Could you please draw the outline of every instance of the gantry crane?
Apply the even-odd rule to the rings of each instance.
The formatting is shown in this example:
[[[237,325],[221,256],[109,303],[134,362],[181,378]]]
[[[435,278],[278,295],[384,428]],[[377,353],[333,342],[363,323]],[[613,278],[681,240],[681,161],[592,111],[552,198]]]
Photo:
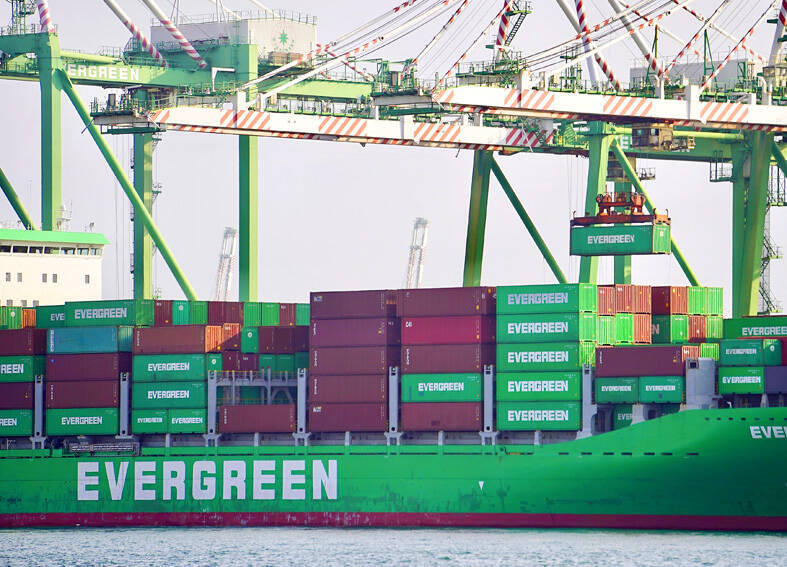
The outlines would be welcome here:
[[[409,249],[407,272],[405,277],[404,288],[420,288],[422,281],[429,224],[428,220],[418,216],[414,221],[411,242]]]
[[[237,229],[230,227],[225,227],[220,252],[213,297],[217,301],[229,301],[232,287],[232,279],[235,266],[235,260],[238,237],[238,233]]]

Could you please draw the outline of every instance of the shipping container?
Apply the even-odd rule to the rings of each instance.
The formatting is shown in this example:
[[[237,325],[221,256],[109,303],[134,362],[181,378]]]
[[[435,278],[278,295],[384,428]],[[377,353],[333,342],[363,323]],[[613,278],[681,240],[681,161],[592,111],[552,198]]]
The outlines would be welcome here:
[[[656,286],[651,288],[652,315],[688,315],[688,288],[685,286]]]
[[[680,344],[688,342],[688,315],[652,315],[651,334],[652,342],[656,344]]]
[[[25,329],[4,330],[0,330],[0,356],[11,356],[42,355],[46,354],[47,344],[47,330],[43,329],[39,329],[23,328]]]
[[[706,288],[699,286],[688,286],[688,315],[706,315],[706,301],[707,293]]]
[[[615,330],[616,344],[650,344],[652,328],[651,317],[649,314],[635,314],[622,312],[615,315],[616,326]]]
[[[761,317],[750,317],[724,320],[724,338],[772,338],[787,337],[787,316],[763,316]]]
[[[172,325],[186,325],[191,324],[190,319],[190,307],[191,303],[189,301],[175,300],[172,304]]]
[[[259,353],[284,354],[294,354],[294,352],[301,352],[309,349],[309,327],[258,327]]]
[[[594,396],[596,404],[606,404],[637,403],[639,393],[637,377],[619,377],[615,378],[594,378]]]
[[[208,325],[208,301],[191,301],[189,307],[189,325]]]
[[[317,375],[357,375],[387,373],[390,366],[400,366],[400,349],[396,347],[378,346],[380,347],[339,347],[327,348],[317,347],[310,349],[310,373]],[[407,366],[403,362],[402,369],[403,373],[409,371]],[[415,348],[435,348],[433,347],[411,347]]]
[[[241,325],[237,323],[226,323],[222,325],[222,340],[221,351],[240,351],[241,345],[241,339],[240,335],[241,331]]]
[[[206,360],[206,372],[217,371],[223,371],[222,362],[222,354],[207,354],[205,358]]]
[[[575,401],[581,399],[582,385],[581,372],[576,371],[572,372],[535,372],[499,373],[496,377],[496,401]]]
[[[765,368],[765,394],[787,394],[787,366],[770,366]]]
[[[600,348],[596,350],[596,377],[626,377],[648,375],[661,375],[672,376],[685,374],[685,361],[687,357],[695,358],[699,355],[699,347],[684,350],[682,346],[622,346],[610,348]]]
[[[119,403],[119,380],[110,380],[108,381],[68,381],[48,383],[45,388],[45,408],[50,409],[81,408],[96,408],[117,407]]]
[[[401,403],[401,427],[402,431],[426,432],[449,431],[480,431],[482,427],[482,404],[478,402],[454,402],[450,403]]]
[[[771,339],[725,339],[720,342],[720,350],[719,361],[721,366],[778,366],[782,364],[782,344],[779,340]]]
[[[294,375],[295,369],[294,355],[290,354],[264,354],[258,356],[258,366],[260,371],[270,372],[277,375],[287,372]]]
[[[598,315],[602,316],[614,316],[616,313],[616,291],[614,286],[598,286],[597,293]]]
[[[567,342],[565,343],[506,344],[497,344],[497,368],[500,372],[523,371],[537,371],[550,370],[555,371],[580,369],[583,364],[593,364],[595,345],[591,343]]]
[[[33,382],[16,382],[14,383],[0,383],[0,410],[13,410],[26,409],[30,410],[34,409],[35,385]]]
[[[136,435],[151,434],[162,434],[167,433],[167,429],[168,413],[166,409],[159,409],[157,410],[135,410],[131,412],[131,432]]]
[[[37,376],[44,376],[46,369],[46,358],[42,356],[4,356],[0,358],[0,383],[17,382],[33,382]]]
[[[382,432],[388,429],[387,408],[386,403],[309,403],[308,408],[308,430],[315,433],[328,432],[342,432],[346,431],[363,432]]]
[[[122,373],[128,373],[132,371],[132,354],[127,352],[117,353],[71,354],[62,354],[48,355],[45,359],[47,381],[86,381],[117,380]]]
[[[66,326],[72,327],[95,326],[99,327],[120,326],[149,326],[154,324],[154,302],[150,300],[103,300],[95,301],[65,302]]]
[[[294,303],[279,303],[279,326],[296,326],[296,307]]]
[[[32,328],[36,327],[36,308],[27,308],[22,310],[22,328]]]
[[[243,323],[243,302],[216,301],[208,301],[208,325],[222,325],[225,323]]]
[[[309,377],[309,383],[308,402],[315,403],[385,403],[388,398],[388,374],[381,373],[372,375],[351,375],[325,376],[313,375]]]
[[[169,326],[173,324],[173,300],[156,300],[154,303],[154,326]]]
[[[723,287],[707,287],[705,294],[706,303],[705,304],[705,315],[723,316],[724,305],[723,292]]]
[[[0,329],[9,329],[14,330],[23,328],[22,313],[22,308],[17,306],[2,306],[0,309]]]
[[[494,287],[462,287],[458,288],[406,289],[400,291],[397,301],[397,317],[436,317],[468,315],[493,315],[496,311],[496,291]]]
[[[243,325],[246,327],[279,326],[279,303],[267,302],[246,302],[243,306]]]
[[[723,338],[723,319],[721,316],[709,315],[706,318],[706,338],[709,340],[719,340]]]
[[[207,417],[205,409],[168,409],[167,432],[173,434],[204,434],[207,430]]]
[[[615,314],[611,316],[598,316],[597,321],[597,335],[596,342],[600,345],[608,345],[610,346],[616,344],[616,319]]]
[[[51,328],[66,327],[65,310],[65,305],[56,305],[54,306],[40,306],[36,307],[36,327],[44,329]]]
[[[581,406],[579,402],[566,401],[562,402],[500,402],[497,407],[497,430],[501,431],[522,430],[566,430],[575,431],[580,429],[581,423]]]
[[[700,347],[700,352],[699,356],[705,358],[711,358],[718,362],[720,355],[720,347],[719,343],[702,343],[698,346]]]
[[[219,407],[218,429],[220,433],[287,433],[296,431],[296,408],[294,404],[280,404],[276,405],[247,405],[225,406]]]
[[[245,327],[241,329],[241,347],[240,351],[243,353],[259,353],[259,338],[258,327]]]
[[[202,408],[206,406],[206,386],[204,382],[147,382],[132,384],[132,408],[136,409],[183,408]]]
[[[246,372],[259,370],[259,355],[255,354],[246,354],[235,351],[228,351],[223,353],[222,354],[222,370],[227,371],[237,371]]]
[[[388,318],[396,316],[396,310],[397,292],[389,290],[371,290],[363,291],[310,292],[310,314],[313,319],[360,318],[368,317],[373,318]]]
[[[133,382],[150,382],[157,381],[161,382],[174,381],[197,381],[204,380],[206,376],[206,356],[202,354],[162,354],[158,355],[134,355],[133,360]]]
[[[309,354],[308,350],[303,352],[294,352],[294,364],[296,369],[309,369]]]
[[[310,347],[336,347],[369,346],[399,345],[402,332],[400,327],[399,320],[394,318],[355,318],[353,319],[338,319],[312,320],[309,328],[308,343]]]
[[[188,325],[184,326],[141,328],[134,329],[133,338],[133,354],[204,354],[210,352],[220,352],[223,339],[223,330],[221,326]]]
[[[496,290],[499,297],[497,304],[497,314],[503,314],[558,313],[571,312],[597,312],[597,293],[595,284],[583,284],[559,284],[500,286]]]
[[[401,372],[418,374],[460,372],[483,372],[484,366],[495,364],[495,345],[489,344],[475,344],[473,345],[424,345],[410,346],[406,345],[401,348]]]
[[[132,335],[133,327],[126,326],[110,327],[92,326],[88,327],[74,327],[48,329],[47,354],[80,354],[101,353],[128,352],[132,350]],[[136,329],[140,331],[144,329]]]
[[[641,225],[626,225],[614,224],[612,225],[575,226],[570,230],[570,254],[584,256],[638,255],[645,254],[671,254],[670,228],[669,224]]]
[[[309,326],[311,318],[310,311],[310,305],[298,303],[296,306],[296,326]]]
[[[491,343],[495,342],[496,326],[494,315],[488,316],[453,316],[431,317],[402,317],[401,322],[401,342],[408,345],[425,345]]]
[[[759,366],[757,367],[720,367],[718,370],[718,392],[721,395],[736,394],[760,394],[764,393],[765,375],[765,366]]]
[[[574,312],[568,313],[527,314],[501,315],[497,316],[497,330],[496,339],[498,343],[534,343],[580,341],[597,341],[597,318],[595,313]]]
[[[684,401],[685,379],[683,376],[641,376],[639,379],[639,399],[640,403],[664,403],[679,404]]]
[[[651,313],[651,287],[647,286],[627,284],[617,284],[614,286],[615,292],[615,313]]]
[[[482,374],[474,373],[446,373],[442,374],[402,374],[401,379],[401,401],[406,403],[411,402],[477,402],[483,400]]]
[[[45,431],[48,436],[108,435],[117,435],[119,430],[119,411],[115,406],[106,408],[87,408],[53,409],[46,412],[45,423]]]
[[[688,334],[689,342],[695,343],[700,342],[706,342],[707,337],[706,332],[706,315],[688,315]]]
[[[31,436],[33,433],[33,410],[0,410],[0,438],[7,437],[16,437]]]
[[[613,408],[612,425],[614,430],[622,429],[632,424],[633,420],[633,408],[631,404],[626,404],[622,405],[617,405]]]

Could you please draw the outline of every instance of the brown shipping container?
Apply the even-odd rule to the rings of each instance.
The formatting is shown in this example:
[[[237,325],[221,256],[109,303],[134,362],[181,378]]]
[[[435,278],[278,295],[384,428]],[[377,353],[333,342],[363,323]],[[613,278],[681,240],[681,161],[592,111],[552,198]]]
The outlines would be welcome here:
[[[689,342],[705,342],[707,330],[706,327],[706,316],[702,315],[688,315],[688,338]]]
[[[337,403],[319,404],[309,403],[308,408],[308,430],[312,432],[342,432],[346,431],[363,432],[381,432],[386,431],[388,426],[387,411],[387,403]]]
[[[435,317],[457,315],[492,315],[496,313],[496,287],[462,287],[454,288],[413,289],[400,290],[397,302],[397,316],[402,317]]]
[[[222,325],[225,323],[243,323],[243,302],[226,302],[212,301],[208,303],[208,325]]]
[[[425,373],[482,372],[484,366],[495,364],[495,344],[473,344],[469,345],[406,345],[401,348],[401,363],[402,373]]]
[[[397,292],[390,290],[372,290],[365,291],[311,292],[310,297],[310,316],[314,319],[356,318],[375,317],[396,317],[396,310]]]
[[[310,403],[382,403],[388,401],[388,374],[375,374],[377,375],[311,376],[309,380],[309,386],[308,399]]]
[[[46,385],[45,408],[50,409],[79,408],[94,408],[117,407],[119,403],[119,380],[109,381],[67,382],[50,383]]]
[[[36,326],[36,309],[32,308],[28,309],[22,309],[22,328],[31,328]]]
[[[688,289],[684,286],[659,286],[651,288],[652,314],[664,315],[683,314],[688,314]]]
[[[696,359],[700,357],[700,345],[682,345],[682,357],[684,362],[689,359]]]
[[[331,319],[321,320],[313,319],[310,326],[309,341],[309,346],[320,347],[380,346],[387,345],[400,345],[401,330],[398,319],[392,318],[365,318],[353,319]]]
[[[0,410],[14,410],[23,409],[30,410],[34,409],[34,392],[35,384],[32,382],[21,382],[17,383],[0,383]]]
[[[222,353],[222,371],[257,371],[259,368],[259,354],[245,354],[235,351],[226,351]]]
[[[495,342],[496,326],[495,316],[447,316],[445,317],[406,317],[401,319],[402,337],[402,342],[408,345],[423,345],[427,344],[436,345],[489,343]]]
[[[482,404],[475,402],[454,402],[444,403],[405,403],[401,405],[401,430],[409,431],[481,431],[481,422]]]
[[[629,284],[618,284],[614,286],[615,294],[615,309],[616,313],[634,313],[634,286]]]
[[[117,380],[121,373],[131,372],[132,364],[132,353],[123,352],[123,353],[73,354],[48,355],[46,361],[46,381],[84,381]]]
[[[597,291],[598,315],[615,315],[616,311],[616,292],[614,286],[598,286]]]
[[[241,331],[241,324],[237,323],[226,323],[222,325],[222,334],[223,338],[221,351],[240,351],[240,343],[241,339],[240,335]]]
[[[279,326],[296,326],[296,304],[292,303],[280,303],[279,314]]]
[[[172,325],[172,318],[173,300],[156,300],[154,304],[154,326],[168,326]]]
[[[633,315],[633,322],[634,326],[633,331],[633,342],[636,344],[652,344],[652,316],[649,314],[644,314],[638,313]]]
[[[214,352],[220,352],[223,339],[223,330],[220,326],[184,325],[183,326],[138,328],[134,328],[132,352],[136,354],[192,354]]]
[[[272,354],[291,354],[308,350],[309,346],[309,327],[305,326],[295,326],[291,327],[258,327],[258,337],[259,353]]]
[[[23,328],[25,329],[18,329],[0,330],[0,356],[11,356],[42,355],[46,354],[47,334],[47,329]]]
[[[652,308],[652,303],[651,294],[652,296],[651,286],[645,285],[633,285],[634,301],[634,313],[641,314],[651,314]]]
[[[278,404],[276,405],[259,405],[219,406],[219,413],[218,429],[220,433],[285,433],[294,432],[296,428],[296,408],[294,404]]]
[[[681,346],[617,346],[610,348],[600,348],[596,350],[596,377],[602,377],[672,376],[685,374],[685,355]]]
[[[310,348],[310,375],[365,375],[387,373],[390,366],[399,366],[400,360],[400,347],[372,346],[370,347],[335,347],[331,348],[319,347]]]

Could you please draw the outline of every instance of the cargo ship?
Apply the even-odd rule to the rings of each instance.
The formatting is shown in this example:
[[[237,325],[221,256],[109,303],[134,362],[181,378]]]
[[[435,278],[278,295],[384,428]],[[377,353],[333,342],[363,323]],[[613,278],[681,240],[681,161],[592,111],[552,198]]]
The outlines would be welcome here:
[[[787,531],[787,406],[787,316],[723,320],[721,288],[558,284],[489,287],[311,293],[309,304],[121,300],[70,303],[27,310],[2,307],[0,321],[0,526],[214,526],[237,525],[573,527]]]

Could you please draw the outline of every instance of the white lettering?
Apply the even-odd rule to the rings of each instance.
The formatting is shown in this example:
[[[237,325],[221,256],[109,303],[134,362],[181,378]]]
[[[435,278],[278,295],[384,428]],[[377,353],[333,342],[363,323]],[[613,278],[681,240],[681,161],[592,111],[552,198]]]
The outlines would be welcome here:
[[[88,490],[88,486],[98,486],[99,482],[98,474],[99,470],[99,466],[98,462],[78,462],[77,467],[77,501],[98,501],[99,495],[98,490]],[[87,476],[90,472],[91,476]]]
[[[569,412],[566,410],[507,410],[508,421],[513,422],[546,421],[569,421]]]
[[[162,469],[163,479],[162,486],[163,500],[172,500],[172,489],[175,488],[176,500],[185,500],[185,484],[186,466],[184,461],[164,461]]]
[[[223,462],[223,481],[222,496],[224,500],[228,500],[232,499],[232,489],[235,488],[236,492],[236,498],[239,500],[244,500],[246,496],[246,487],[245,483],[246,475],[246,463],[243,461],[228,461]]]
[[[15,364],[0,364],[0,374],[24,374],[24,364],[13,363]]]
[[[509,352],[507,355],[507,361],[510,363],[518,363],[522,364],[533,363],[560,363],[569,361],[569,355],[568,351],[528,351],[524,352]]]
[[[156,480],[155,474],[156,470],[156,463],[152,461],[135,461],[135,473],[134,500],[149,501],[157,499],[155,489],[146,489],[145,485],[155,484]]]
[[[283,478],[282,497],[286,500],[305,500],[305,489],[301,488],[293,488],[297,484],[305,484],[305,474],[295,474],[296,472],[305,471],[305,461],[301,460],[289,460],[283,462]]]
[[[147,399],[190,399],[190,391],[186,390],[150,390],[148,392]]]
[[[275,499],[275,488],[263,489],[262,486],[266,484],[271,485],[275,483],[275,474],[263,474],[263,472],[275,472],[275,461],[269,460],[259,461],[255,460],[253,463],[253,479],[252,496],[254,500],[271,500]]]
[[[148,372],[155,373],[155,372],[178,371],[186,371],[190,370],[190,362],[178,362],[176,363],[149,363],[147,367]]]
[[[82,416],[78,417],[61,417],[61,425],[65,426],[82,425],[101,425],[103,422],[103,416]]]
[[[315,460],[312,464],[313,469],[312,472],[313,479],[312,498],[315,500],[322,500],[322,489],[324,489],[328,500],[337,500],[337,460],[328,460],[328,469],[327,473],[321,460]]]
[[[787,335],[787,326],[765,326],[763,327],[743,327],[741,333],[742,336],[762,337],[763,336],[783,336]]]
[[[17,418],[0,418],[0,426],[7,427],[14,427],[18,425],[18,421]]]
[[[556,293],[535,293],[513,294],[509,294],[507,299],[508,305],[529,305],[552,304],[564,304],[569,302],[569,296],[568,292],[560,292]]]
[[[510,381],[507,387],[509,392],[567,392],[569,389],[569,380],[521,380],[519,381]]]
[[[113,500],[121,500],[126,480],[129,463],[126,460],[120,463],[119,473],[116,475],[114,468],[114,463],[107,461],[105,463],[105,470],[111,498]]]
[[[445,382],[441,383],[418,383],[418,392],[433,392],[456,391],[464,391],[465,387],[464,383],[458,382]]]
[[[626,234],[622,235],[601,235],[595,236],[589,235],[587,238],[587,245],[608,244],[622,244],[633,243],[635,239],[633,234]]]
[[[94,308],[92,309],[74,309],[74,319],[110,319],[127,318],[127,308]]]
[[[208,474],[214,475],[216,472],[216,463],[213,461],[196,461],[193,466],[192,481],[192,497],[196,500],[211,500],[215,498],[216,492],[216,479],[212,476],[202,476]]]

